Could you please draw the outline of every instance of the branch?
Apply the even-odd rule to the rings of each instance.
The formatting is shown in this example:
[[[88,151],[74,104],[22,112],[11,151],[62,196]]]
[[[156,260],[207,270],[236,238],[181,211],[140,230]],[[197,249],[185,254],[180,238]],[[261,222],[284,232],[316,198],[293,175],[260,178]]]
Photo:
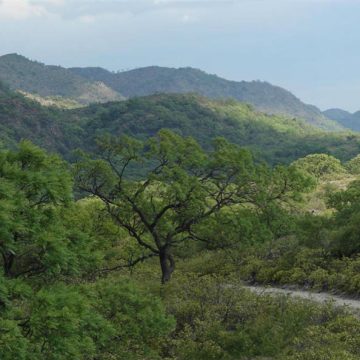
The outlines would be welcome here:
[[[117,215],[113,213],[109,207],[107,203],[108,210],[110,214],[119,224],[119,225],[128,230],[129,234],[136,239],[139,245],[146,248],[155,254],[159,254],[159,250],[153,247],[141,239],[141,236],[139,235],[134,227],[122,221]]]
[[[128,261],[128,264],[124,265],[120,265],[110,268],[105,268],[98,271],[98,272],[102,273],[107,272],[116,271],[121,269],[134,267],[137,264],[143,262],[148,259],[153,257],[158,256],[158,254],[152,253],[151,254],[145,255],[136,259],[137,260]]]

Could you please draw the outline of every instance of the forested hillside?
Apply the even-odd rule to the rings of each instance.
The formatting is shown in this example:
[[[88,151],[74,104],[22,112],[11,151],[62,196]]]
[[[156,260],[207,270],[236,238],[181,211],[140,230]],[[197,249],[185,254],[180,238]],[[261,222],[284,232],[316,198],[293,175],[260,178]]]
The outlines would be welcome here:
[[[1,83],[0,84],[0,140],[3,145],[14,147],[21,139],[27,139],[51,151],[56,151],[64,154],[67,150],[67,141],[63,134],[63,113],[59,110],[51,108],[43,107],[38,103],[25,98],[23,95],[10,91],[8,87]]]
[[[127,134],[142,139],[150,137],[163,128],[171,129],[184,136],[192,136],[208,149],[215,137],[223,137],[232,142],[252,149],[257,160],[264,160],[271,164],[280,163],[288,163],[297,158],[315,152],[323,152],[335,155],[344,161],[354,157],[360,150],[360,136],[350,133],[323,132],[301,121],[280,116],[271,116],[257,112],[249,106],[232,100],[226,101],[215,101],[194,95],[158,95],[105,104],[95,104],[82,109],[72,110],[64,110],[41,106],[37,103],[3,88],[0,100],[2,110],[0,114],[1,138],[5,144],[12,144],[23,139],[29,139],[49,150],[59,152],[68,159],[72,158],[71,151],[77,148],[93,151],[97,137],[108,132],[117,135]]]
[[[358,359],[360,346],[358,334],[360,325],[354,309],[252,292],[246,289],[248,285],[290,286],[355,295],[360,293],[358,274],[360,248],[358,226],[359,212],[360,136],[355,133],[323,131],[300,120],[258,112],[249,105],[232,100],[212,100],[193,94],[162,94],[68,110],[44,106],[0,85],[0,236],[0,358],[6,360],[108,360],[112,359],[151,360],[254,360],[260,359],[279,360]],[[29,140],[48,150],[43,150],[32,144]]]
[[[0,56],[0,80],[9,86],[12,90],[20,90],[27,93],[47,98],[62,98],[66,100],[73,100],[80,104],[87,104],[95,102],[102,102],[122,99],[121,95],[111,89],[101,82],[90,81],[66,69],[59,66],[48,66],[36,61],[32,61],[20,55],[14,54]]]
[[[23,56],[15,54],[0,56],[0,79],[12,89],[20,91],[25,95],[45,105],[55,105],[59,107],[72,108],[92,103],[100,103],[134,97],[145,96],[160,93],[195,93],[213,99],[233,99],[252,105],[256,110],[271,114],[275,114],[304,120],[316,127],[327,130],[341,130],[340,122],[331,120],[314,106],[305,104],[288,91],[280,87],[272,85],[266,82],[256,81],[249,82],[243,81],[239,82],[226,80],[215,75],[211,75],[197,69],[189,68],[179,68],[149,67],[114,73],[101,68],[75,68],[67,69],[60,66],[45,65],[39,62],[30,60]]]
[[[266,82],[256,81],[249,82],[243,81],[239,82],[226,80],[215,75],[211,75],[197,69],[189,68],[167,68],[154,66],[116,73],[112,73],[102,68],[74,68],[69,70],[90,80],[100,81],[127,97],[144,96],[159,93],[186,93],[193,92],[214,99],[223,99],[230,98],[250,104],[260,111],[268,113],[303,119],[315,126],[323,129],[334,130],[342,128],[337,123],[326,118],[319,109],[314,106],[304,104],[290,92],[277,86],[272,85]]]
[[[139,98],[120,103],[113,103],[93,106],[73,112],[78,114],[78,120],[84,124],[83,128],[88,139],[105,132],[116,134],[127,134],[143,139],[153,135],[162,128],[169,128],[184,136],[192,136],[204,146],[208,148],[214,137],[222,136],[232,142],[252,149],[258,159],[263,159],[271,163],[283,162],[287,163],[306,154],[317,152],[325,152],[333,154],[342,159],[348,159],[359,153],[360,137],[350,133],[323,132],[299,120],[280,116],[272,116],[257,112],[249,106],[235,101],[213,101],[194,95],[155,95],[149,97]]]
[[[331,109],[324,111],[324,115],[330,119],[337,121],[340,124],[345,128],[347,128],[356,131],[360,131],[360,111],[353,113],[348,112],[340,109]]]

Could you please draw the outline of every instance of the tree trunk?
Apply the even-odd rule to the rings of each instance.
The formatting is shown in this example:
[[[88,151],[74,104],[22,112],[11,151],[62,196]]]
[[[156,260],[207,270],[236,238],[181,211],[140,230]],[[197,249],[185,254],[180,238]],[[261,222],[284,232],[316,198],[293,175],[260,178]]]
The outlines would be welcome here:
[[[162,277],[161,281],[163,285],[164,284],[168,282],[171,278],[171,276],[175,268],[175,262],[173,256],[169,253],[168,249],[161,249],[159,254],[161,269],[162,273]]]
[[[11,277],[11,270],[13,265],[14,259],[15,258],[13,254],[10,253],[6,254],[3,253],[2,255],[4,264],[3,265],[4,271],[4,275],[7,277]]]

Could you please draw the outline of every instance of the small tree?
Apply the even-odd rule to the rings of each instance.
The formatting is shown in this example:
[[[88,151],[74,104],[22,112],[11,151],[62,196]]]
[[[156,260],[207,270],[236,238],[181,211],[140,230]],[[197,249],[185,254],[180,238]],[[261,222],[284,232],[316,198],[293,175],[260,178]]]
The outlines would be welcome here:
[[[346,169],[350,172],[349,173],[356,175],[360,174],[360,154],[350,160],[345,164]]]
[[[175,268],[173,248],[187,240],[200,240],[196,233],[196,227],[207,219],[213,216],[224,207],[247,203],[256,204],[258,200],[263,204],[266,198],[264,191],[272,177],[271,172],[261,167],[255,167],[250,152],[228,143],[222,139],[217,139],[214,143],[214,150],[209,153],[204,152],[192,138],[183,138],[167,130],[163,130],[145,143],[126,137],[117,138],[105,137],[99,143],[101,159],[92,160],[88,158],[78,162],[75,168],[76,180],[80,189],[101,199],[105,205],[107,210],[117,224],[126,230],[143,250],[142,255],[127,264],[131,266],[150,257],[159,257],[163,283],[169,281]],[[288,183],[286,176],[281,176],[268,193],[267,201],[279,199],[294,189],[290,180]],[[141,181],[132,181],[127,178],[129,169],[133,164],[142,165],[148,169],[145,179]],[[259,176],[264,172],[270,176]]]
[[[310,154],[303,158],[301,158],[293,162],[293,165],[302,170],[312,175],[318,179],[328,175],[340,174],[346,172],[340,161],[336,158],[330,155],[324,154]]]
[[[67,253],[67,244],[63,234],[59,213],[70,201],[72,196],[72,183],[70,174],[65,163],[59,157],[48,155],[39,148],[26,141],[22,141],[17,151],[0,151],[0,252],[1,256],[0,264],[6,277],[17,277],[21,275],[31,275],[51,271],[57,271],[64,264]]]

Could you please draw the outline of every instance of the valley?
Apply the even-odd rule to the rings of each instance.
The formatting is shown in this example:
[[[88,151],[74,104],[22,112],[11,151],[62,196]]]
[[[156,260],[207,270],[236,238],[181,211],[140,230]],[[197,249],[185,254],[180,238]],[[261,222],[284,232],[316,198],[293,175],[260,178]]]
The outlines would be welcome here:
[[[45,65],[16,54],[0,56],[0,358],[6,360],[160,360],[355,360],[360,358],[359,318],[360,300],[360,140],[356,115],[337,109],[323,112],[315,106],[307,105],[285,89],[260,81],[229,81],[193,68],[148,67],[113,73],[99,67],[69,68]]]

